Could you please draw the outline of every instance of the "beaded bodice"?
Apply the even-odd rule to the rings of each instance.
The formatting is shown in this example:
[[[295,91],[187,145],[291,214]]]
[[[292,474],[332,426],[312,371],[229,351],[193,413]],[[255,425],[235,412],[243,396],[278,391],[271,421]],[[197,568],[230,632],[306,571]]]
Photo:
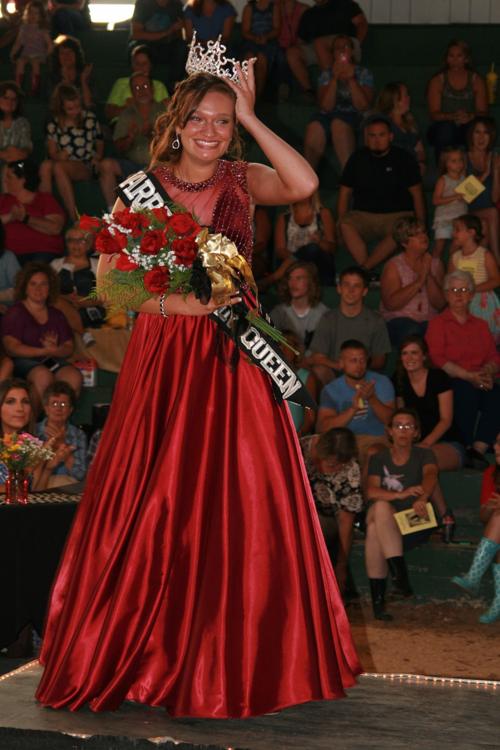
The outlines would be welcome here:
[[[240,161],[233,162],[221,160],[211,178],[202,182],[193,183],[181,181],[165,164],[154,169],[154,174],[172,200],[190,210],[201,223],[213,231],[222,233],[236,244],[240,252],[248,261],[252,257],[253,235],[251,222],[250,199],[248,192],[246,179],[248,163]]]

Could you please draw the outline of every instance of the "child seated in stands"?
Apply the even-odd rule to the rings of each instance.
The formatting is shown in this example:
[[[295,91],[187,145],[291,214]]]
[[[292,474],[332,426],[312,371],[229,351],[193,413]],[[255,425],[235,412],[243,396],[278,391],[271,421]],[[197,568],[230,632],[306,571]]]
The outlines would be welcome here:
[[[470,313],[486,321],[498,346],[500,342],[500,303],[494,290],[500,285],[500,271],[493,253],[480,245],[483,236],[481,219],[476,215],[466,214],[457,218],[453,223],[453,244],[456,249],[449,261],[448,273],[457,270],[468,271],[473,278],[475,286],[475,292],[470,305]]]
[[[361,489],[361,472],[357,457],[356,439],[348,428],[333,428],[322,434],[304,437],[300,440],[306,468],[319,518],[329,553],[334,563],[337,580],[342,593],[345,588],[348,571],[348,562],[351,549],[355,515],[362,510],[363,503]]]
[[[15,62],[15,79],[18,86],[22,87],[26,65],[31,66],[31,95],[39,94],[41,64],[46,62],[48,54],[52,51],[53,45],[48,29],[49,24],[45,7],[41,2],[34,1],[27,4],[23,13],[23,19],[15,42],[10,53],[11,60]]]
[[[49,480],[48,487],[57,487],[75,483],[84,479],[87,471],[87,440],[84,432],[69,422],[72,413],[76,402],[76,393],[70,385],[62,381],[55,380],[45,391],[43,395],[43,406],[46,416],[37,426],[36,431],[37,436],[44,441],[51,440],[53,449],[57,452]]]
[[[442,152],[439,160],[440,174],[435,186],[433,196],[433,204],[436,208],[434,215],[433,227],[435,240],[433,252],[434,257],[440,257],[448,240],[452,240],[453,228],[453,220],[467,213],[468,207],[462,196],[455,192],[456,187],[465,179],[465,156],[462,149],[454,147],[448,147]]]
[[[483,576],[491,565],[494,584],[494,597],[489,609],[479,617],[479,622],[487,625],[500,619],[500,432],[496,438],[494,449],[495,453],[495,464],[491,466],[484,472],[481,491],[480,506],[480,519],[484,526],[483,534],[468,572],[463,576],[457,576],[452,579],[454,583],[472,594],[477,594]]]

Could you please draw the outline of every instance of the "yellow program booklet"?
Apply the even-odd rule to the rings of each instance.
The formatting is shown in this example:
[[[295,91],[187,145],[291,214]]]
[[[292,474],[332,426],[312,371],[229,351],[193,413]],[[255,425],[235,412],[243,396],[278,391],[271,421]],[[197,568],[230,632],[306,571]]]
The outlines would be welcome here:
[[[418,516],[413,508],[412,508],[393,514],[402,535],[406,535],[431,528],[437,527],[437,522],[432,504],[429,501],[426,505],[428,519]]]
[[[460,194],[466,202],[470,204],[473,201],[485,190],[484,184],[473,175],[470,175],[455,188],[455,192]]]

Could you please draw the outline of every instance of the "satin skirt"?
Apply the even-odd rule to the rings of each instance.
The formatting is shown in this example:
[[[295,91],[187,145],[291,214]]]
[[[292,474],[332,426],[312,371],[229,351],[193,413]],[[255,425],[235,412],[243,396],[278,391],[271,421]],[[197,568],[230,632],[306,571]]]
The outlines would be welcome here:
[[[360,670],[349,626],[322,536],[287,405],[277,405],[266,375],[242,358],[233,370],[228,364],[233,345],[207,317],[140,315],[136,322],[105,427],[53,589],[40,660],[46,666],[36,697],[44,705],[75,710],[88,703],[93,711],[117,709],[124,700],[165,707],[172,716],[225,718],[253,716],[310,700],[340,698]]]

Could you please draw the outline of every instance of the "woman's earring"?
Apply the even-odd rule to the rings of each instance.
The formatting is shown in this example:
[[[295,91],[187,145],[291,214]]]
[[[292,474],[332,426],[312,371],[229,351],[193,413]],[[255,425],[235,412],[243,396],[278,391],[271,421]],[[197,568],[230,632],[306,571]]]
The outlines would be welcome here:
[[[179,150],[181,146],[181,143],[179,138],[177,134],[174,140],[173,140],[171,145],[173,150]]]

